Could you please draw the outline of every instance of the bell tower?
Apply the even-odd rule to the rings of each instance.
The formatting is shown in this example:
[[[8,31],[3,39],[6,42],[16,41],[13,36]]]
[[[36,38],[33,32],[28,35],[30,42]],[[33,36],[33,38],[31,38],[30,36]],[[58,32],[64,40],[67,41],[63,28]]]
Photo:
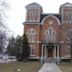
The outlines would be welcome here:
[[[26,17],[26,22],[40,22],[40,15],[42,12],[42,7],[38,4],[34,2],[35,3],[28,4],[26,7],[26,12],[27,10],[26,14],[27,12]]]
[[[62,17],[62,23],[66,24],[66,23],[70,24],[68,23],[72,23],[72,4],[67,2],[68,3],[66,3],[62,5],[61,5],[60,9],[60,13]]]

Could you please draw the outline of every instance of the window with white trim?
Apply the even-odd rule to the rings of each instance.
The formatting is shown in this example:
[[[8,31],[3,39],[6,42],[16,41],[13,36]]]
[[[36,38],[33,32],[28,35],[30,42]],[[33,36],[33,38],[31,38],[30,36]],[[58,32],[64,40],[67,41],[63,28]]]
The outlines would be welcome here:
[[[55,31],[52,27],[49,27],[45,32],[45,41],[55,41],[56,32]]]
[[[70,45],[67,45],[66,49],[67,55],[70,55]]]
[[[31,46],[30,47],[30,56],[34,56],[35,54],[35,47]]]
[[[64,35],[64,37],[67,43],[71,43],[70,42],[69,32],[65,32]]]
[[[64,19],[66,21],[72,21],[72,12],[66,12]]]
[[[32,28],[27,31],[28,41],[35,41],[36,32],[35,29]]]

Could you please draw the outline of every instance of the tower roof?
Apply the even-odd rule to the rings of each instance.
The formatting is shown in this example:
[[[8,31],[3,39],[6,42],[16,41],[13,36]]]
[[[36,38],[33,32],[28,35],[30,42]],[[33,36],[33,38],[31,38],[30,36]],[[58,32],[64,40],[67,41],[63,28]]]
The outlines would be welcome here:
[[[60,6],[67,7],[72,7],[72,3],[67,2],[63,4]]]
[[[35,2],[29,4],[25,7],[28,8],[34,8],[32,7],[37,8],[42,8],[42,6]]]

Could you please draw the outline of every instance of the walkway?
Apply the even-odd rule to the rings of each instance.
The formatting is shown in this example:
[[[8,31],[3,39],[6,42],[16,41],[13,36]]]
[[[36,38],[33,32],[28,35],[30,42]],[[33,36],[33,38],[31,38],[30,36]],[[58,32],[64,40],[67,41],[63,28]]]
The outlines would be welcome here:
[[[39,71],[40,72],[62,72],[58,66],[54,63],[45,63]]]

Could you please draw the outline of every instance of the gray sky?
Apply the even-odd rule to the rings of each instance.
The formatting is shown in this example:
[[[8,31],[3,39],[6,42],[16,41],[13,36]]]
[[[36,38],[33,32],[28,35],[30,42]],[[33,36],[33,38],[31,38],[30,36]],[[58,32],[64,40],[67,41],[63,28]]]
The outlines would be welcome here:
[[[25,20],[26,13],[25,6],[30,3],[35,2],[39,3],[43,8],[43,12],[46,13],[58,13],[59,11],[59,9],[60,5],[65,3],[68,2],[72,3],[72,0],[8,0],[8,1],[10,4],[10,9],[8,11],[8,17],[7,21],[9,29],[12,31],[15,36],[18,35],[22,35],[23,33],[23,24],[22,24]]]

